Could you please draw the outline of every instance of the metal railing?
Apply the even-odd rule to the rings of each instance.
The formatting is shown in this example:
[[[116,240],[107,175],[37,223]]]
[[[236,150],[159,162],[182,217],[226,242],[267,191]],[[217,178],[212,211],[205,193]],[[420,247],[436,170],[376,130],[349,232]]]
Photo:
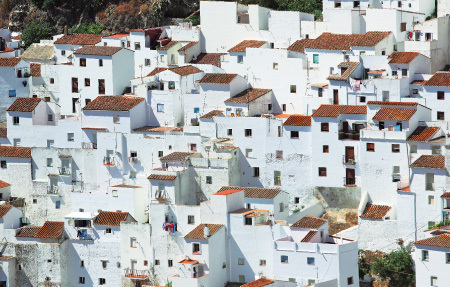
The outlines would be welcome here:
[[[344,155],[343,156],[343,164],[346,165],[356,165],[356,160],[354,156],[352,157]]]
[[[129,157],[128,159],[129,163],[136,164],[138,162],[138,158],[136,157]]]
[[[132,278],[140,279],[144,279],[148,277],[149,275],[149,270],[138,270],[129,268],[125,268],[125,277]]]
[[[356,178],[343,177],[345,178],[343,178],[344,180],[344,186],[355,186],[356,184]]]
[[[48,186],[47,189],[47,194],[59,194],[59,187],[57,186]]]
[[[104,165],[115,165],[114,160],[114,158],[112,157],[104,157],[103,162]]]
[[[97,143],[86,142],[82,142],[82,149],[97,149]]]
[[[59,173],[61,175],[71,175],[71,168],[69,167],[58,167]]]
[[[341,140],[360,140],[360,135],[359,131],[354,131],[350,130],[345,132],[342,130],[340,130],[338,134],[338,139]]]

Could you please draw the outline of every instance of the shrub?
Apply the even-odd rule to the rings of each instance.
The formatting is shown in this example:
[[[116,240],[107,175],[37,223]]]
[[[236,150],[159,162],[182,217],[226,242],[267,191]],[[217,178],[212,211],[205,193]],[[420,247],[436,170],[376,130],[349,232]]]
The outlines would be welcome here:
[[[49,39],[54,32],[54,27],[52,26],[47,22],[43,22],[35,20],[25,25],[25,27],[22,33],[22,39],[26,47],[30,46],[33,43],[39,43],[40,40],[45,39]]]

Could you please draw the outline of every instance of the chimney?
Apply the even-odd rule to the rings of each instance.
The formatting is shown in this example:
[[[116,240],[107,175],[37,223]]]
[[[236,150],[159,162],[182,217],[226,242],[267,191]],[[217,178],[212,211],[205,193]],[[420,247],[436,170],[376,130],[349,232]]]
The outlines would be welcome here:
[[[64,27],[64,35],[67,36],[68,34],[68,27],[66,24]]]
[[[205,224],[204,231],[204,236],[205,238],[209,238],[210,237],[209,228],[207,224]]]

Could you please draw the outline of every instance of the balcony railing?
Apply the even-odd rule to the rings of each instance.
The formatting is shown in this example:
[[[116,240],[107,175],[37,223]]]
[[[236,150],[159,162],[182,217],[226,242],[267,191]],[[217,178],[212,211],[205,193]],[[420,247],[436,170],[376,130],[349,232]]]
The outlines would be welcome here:
[[[343,164],[346,165],[356,165],[356,161],[354,156],[352,157],[344,155],[343,158]]]
[[[59,171],[60,176],[61,175],[70,176],[71,174],[71,168],[69,167],[58,167]]]
[[[104,157],[103,162],[104,165],[111,166],[115,165],[114,160],[114,158],[112,157]]]
[[[49,194],[54,195],[59,194],[59,187],[57,186],[48,186],[47,189],[47,194]]]
[[[125,271],[125,277],[135,279],[146,279],[149,275],[149,270],[137,270],[129,268],[126,268]]]
[[[97,149],[97,143],[86,142],[82,142],[82,148],[85,149]]]
[[[392,180],[393,182],[397,182],[401,180],[401,175],[398,173],[393,173],[392,176]]]
[[[345,178],[343,178],[344,180],[344,186],[356,186],[356,178],[343,177]]]
[[[360,133],[359,131],[355,131],[351,130],[345,132],[342,130],[340,130],[339,133],[339,140],[360,140]]]
[[[136,157],[129,157],[128,159],[129,163],[136,164],[138,163],[138,158]]]

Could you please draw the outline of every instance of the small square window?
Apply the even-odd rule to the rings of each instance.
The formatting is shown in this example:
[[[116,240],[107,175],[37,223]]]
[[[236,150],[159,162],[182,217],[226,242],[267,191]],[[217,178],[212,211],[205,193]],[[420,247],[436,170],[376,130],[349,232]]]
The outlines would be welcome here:
[[[245,217],[245,225],[253,225],[253,222],[251,217]]]
[[[190,150],[194,152],[198,151],[197,150],[197,145],[195,144],[190,144]]]
[[[85,78],[84,81],[85,87],[90,87],[90,78]]]
[[[164,113],[164,104],[157,104],[157,112]]]
[[[245,152],[246,158],[253,158],[253,150],[248,148],[249,149],[245,149]]]
[[[244,61],[243,55],[238,55],[237,58],[237,63],[242,64]]]
[[[319,54],[313,54],[313,62],[314,64],[318,64],[319,62]],[[336,1],[335,5],[337,3]],[[340,1],[339,4],[340,6]]]
[[[412,154],[416,154],[417,152],[417,145],[413,144],[411,144],[410,147],[410,153]]]
[[[74,141],[74,133],[67,133],[67,141],[72,142]]]
[[[6,169],[7,168],[7,164],[6,160],[2,160],[1,162],[0,160],[0,165],[2,169]]]
[[[49,113],[48,116],[48,122],[52,122],[53,120],[53,114]]]
[[[13,119],[13,125],[19,125],[20,122],[20,118],[18,116],[14,116]]]
[[[365,96],[361,96],[360,99],[360,103],[365,103],[366,101],[366,97]]]
[[[99,66],[102,67],[103,65],[103,59],[99,59]]]
[[[135,237],[130,237],[130,247],[134,248],[138,247],[136,245],[137,242]]]
[[[392,144],[392,152],[395,153],[399,153],[400,151],[400,144]]]
[[[238,258],[238,265],[244,265],[244,258]]]
[[[212,176],[206,176],[206,184],[212,184]]]
[[[450,264],[450,253],[446,253],[446,264]]]
[[[245,137],[252,137],[252,129],[245,129]]]
[[[373,143],[366,143],[366,151],[370,152],[374,152],[375,150],[375,144]]]
[[[284,255],[281,255],[281,263],[288,263],[288,256]]]
[[[418,89],[413,89],[412,92],[414,94],[418,94]]]
[[[60,209],[61,205],[61,202],[60,201],[56,201],[55,204],[55,209]]]
[[[283,159],[283,151],[281,150],[277,150],[276,153],[276,158],[279,159]]]
[[[112,196],[114,197],[118,197],[118,190],[112,190]]]
[[[245,275],[239,275],[238,277],[239,283],[245,283]]]
[[[102,262],[102,268],[105,269],[107,268],[107,261],[105,260],[100,261]]]
[[[193,215],[188,215],[188,224],[195,224],[195,216]]]
[[[50,84],[54,84],[54,78],[50,78]]]
[[[169,259],[168,262],[168,267],[173,267],[173,260]]]
[[[319,167],[318,172],[319,170],[319,177],[326,177],[327,175],[327,171],[326,167]]]
[[[199,254],[200,252],[200,244],[198,243],[193,243],[192,246],[192,253],[195,254]]]
[[[82,259],[80,262],[80,267],[84,267],[84,261]]]
[[[159,266],[160,264],[160,260],[155,260],[154,263],[155,266]]]
[[[329,123],[321,123],[321,132],[329,132]]]
[[[289,282],[291,282],[296,283],[296,279],[294,278],[289,278]]]
[[[148,266],[148,260],[144,260],[143,264],[145,265],[143,266]]]
[[[259,167],[253,167],[253,177],[258,177],[260,176],[260,172]]]
[[[104,278],[99,278],[99,285],[105,285],[106,283],[106,279]]]
[[[53,159],[51,158],[47,158],[47,167],[53,167]]]
[[[323,153],[329,153],[329,146],[327,145],[323,145]]]
[[[85,284],[85,277],[79,277],[79,284]]]
[[[86,59],[84,58],[80,58],[80,66],[82,67],[86,67]]]
[[[61,55],[64,56],[65,56],[66,52],[65,50],[61,50]]]
[[[197,114],[199,113],[199,108],[197,107],[194,108],[194,113]]]
[[[16,97],[16,90],[9,90],[9,97]]]
[[[119,124],[120,122],[120,116],[118,115],[113,115],[113,123],[115,124]]]
[[[437,120],[445,120],[445,113],[441,111],[438,111],[437,114]]]
[[[37,199],[33,199],[33,204],[37,204]]]
[[[353,279],[353,277],[348,277],[347,280],[347,285],[353,285],[354,284]]]
[[[111,228],[106,228],[105,231],[105,233],[110,234],[112,232]]]
[[[290,85],[290,93],[296,93],[296,85]]]
[[[273,70],[278,70],[278,63],[275,63],[274,61],[273,66]]]
[[[291,138],[296,139],[300,138],[299,137],[299,131],[292,131],[290,132]]]
[[[281,171],[274,171],[274,185],[281,185]]]
[[[150,66],[151,64],[151,63],[150,59],[146,58],[145,61],[145,66]]]
[[[307,264],[310,265],[315,265],[315,258],[313,257],[307,257]]]
[[[262,266],[266,266],[266,260],[260,259],[260,264],[258,265]]]
[[[227,136],[232,136],[233,132],[232,134],[232,129],[227,129]]]
[[[431,276],[431,286],[436,287],[438,286],[438,278],[435,276]]]
[[[438,91],[437,94],[437,99],[440,100],[445,100],[445,92],[443,91]]]
[[[429,195],[428,198],[428,205],[434,205],[434,196],[433,195]]]

